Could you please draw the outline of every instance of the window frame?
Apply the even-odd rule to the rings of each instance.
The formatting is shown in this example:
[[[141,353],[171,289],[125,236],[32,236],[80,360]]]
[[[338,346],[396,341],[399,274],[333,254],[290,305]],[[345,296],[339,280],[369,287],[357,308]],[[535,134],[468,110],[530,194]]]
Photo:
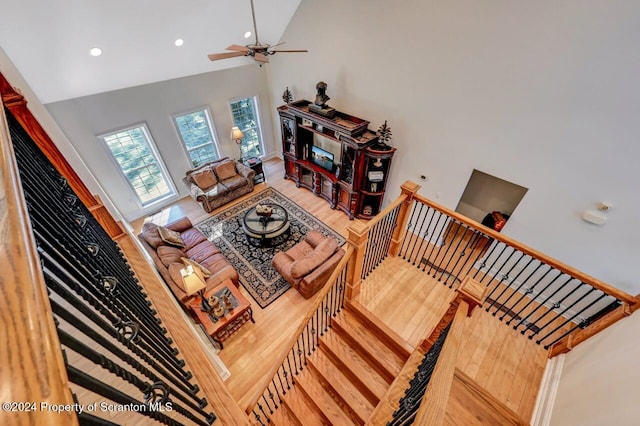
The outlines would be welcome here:
[[[258,158],[264,158],[266,154],[265,153],[265,147],[260,108],[259,107],[259,97],[256,93],[256,95],[240,96],[229,99],[227,103],[231,117],[232,125],[237,126],[233,112],[233,109],[231,104],[245,99],[250,99],[252,103],[256,120],[257,127],[257,131],[259,142],[260,155],[258,155]],[[251,158],[250,156],[245,158]]]
[[[218,140],[217,133],[210,110],[208,106],[200,107],[173,114],[172,115],[172,121],[179,140],[190,164],[194,168],[201,166],[202,164],[195,166],[188,149],[181,133],[177,122],[177,118],[183,116],[195,113],[196,112],[204,111],[206,120],[209,128],[212,141],[210,142],[213,146],[217,159],[221,158]],[[205,146],[207,144],[204,144],[197,147]]]
[[[172,178],[167,169],[157,147],[154,139],[146,123],[146,122],[137,123],[99,134],[97,138],[123,180],[128,188],[139,208],[143,210],[167,200],[174,199],[179,195]],[[136,128],[140,128],[148,144],[149,148],[157,163],[159,169],[169,188],[169,193],[152,199],[146,202],[143,202],[132,183],[127,177],[125,172],[110,148],[105,138],[122,132],[129,131]]]

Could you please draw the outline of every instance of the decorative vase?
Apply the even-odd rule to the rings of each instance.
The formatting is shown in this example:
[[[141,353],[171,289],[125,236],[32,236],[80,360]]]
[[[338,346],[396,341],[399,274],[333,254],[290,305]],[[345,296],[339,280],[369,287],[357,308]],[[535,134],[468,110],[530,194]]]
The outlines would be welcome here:
[[[233,310],[233,308],[231,300],[229,294],[225,293],[224,295],[223,293],[222,299],[226,310],[229,311]]]

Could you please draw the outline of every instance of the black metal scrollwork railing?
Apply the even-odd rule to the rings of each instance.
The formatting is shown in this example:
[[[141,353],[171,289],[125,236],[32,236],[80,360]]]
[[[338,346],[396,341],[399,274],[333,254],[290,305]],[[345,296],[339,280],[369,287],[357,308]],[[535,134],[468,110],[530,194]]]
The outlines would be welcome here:
[[[169,425],[188,423],[207,425],[213,423],[215,415],[204,410],[207,405],[206,399],[199,396],[199,387],[191,382],[192,376],[171,340],[119,247],[107,234],[73,192],[69,186],[10,113],[6,111],[10,132],[29,216],[48,291],[55,322],[67,366],[67,372],[80,406],[97,408],[77,413],[81,423],[110,424],[112,412],[100,413],[101,409],[132,412],[135,416],[145,416]]]
[[[439,335],[431,349],[425,355],[414,376],[411,380],[408,387],[399,402],[399,408],[393,413],[393,417],[386,425],[391,426],[408,425],[412,424],[419,408],[434,370],[451,325],[450,323]]]

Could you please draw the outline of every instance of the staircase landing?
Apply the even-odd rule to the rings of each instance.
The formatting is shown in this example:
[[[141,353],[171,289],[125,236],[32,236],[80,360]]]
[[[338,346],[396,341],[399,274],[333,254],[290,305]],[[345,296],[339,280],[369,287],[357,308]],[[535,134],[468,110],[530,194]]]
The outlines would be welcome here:
[[[537,395],[547,361],[547,351],[504,324],[482,309],[476,309],[462,337],[463,344],[458,359],[458,369],[520,417],[524,419],[531,419]],[[400,258],[391,257],[384,260],[362,284],[362,290],[356,300],[412,346],[416,346],[433,328],[441,318],[454,294],[449,288]]]

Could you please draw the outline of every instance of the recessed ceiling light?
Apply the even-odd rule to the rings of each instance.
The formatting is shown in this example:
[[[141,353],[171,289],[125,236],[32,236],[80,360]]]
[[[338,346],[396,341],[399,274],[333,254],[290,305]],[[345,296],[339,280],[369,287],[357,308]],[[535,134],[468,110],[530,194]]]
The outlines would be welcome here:
[[[97,47],[93,47],[95,48],[91,48],[89,54],[95,57],[102,55],[102,49],[101,49]]]
[[[251,37],[252,34],[251,31],[247,31],[244,35],[244,38],[248,38]]]
[[[174,43],[175,45],[175,46],[179,47],[183,45],[184,44],[184,40],[180,38],[178,39],[176,39]]]

